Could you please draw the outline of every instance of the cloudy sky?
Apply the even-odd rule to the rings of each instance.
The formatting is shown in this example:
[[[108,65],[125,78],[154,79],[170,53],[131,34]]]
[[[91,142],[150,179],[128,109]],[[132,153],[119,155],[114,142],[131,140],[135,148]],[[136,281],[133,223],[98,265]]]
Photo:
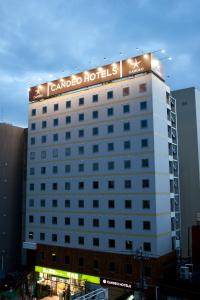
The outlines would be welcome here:
[[[186,87],[195,86],[200,89],[200,20],[199,16],[200,6],[200,0],[62,0],[8,0],[0,2],[0,122],[6,122],[21,126],[27,126],[28,95],[28,87],[107,63],[119,60],[123,56],[125,58],[145,52],[152,51],[162,48],[167,49],[167,54],[161,57],[168,55],[173,57],[173,61],[163,60],[165,67],[167,83],[174,89]],[[136,48],[142,48],[139,52]]]

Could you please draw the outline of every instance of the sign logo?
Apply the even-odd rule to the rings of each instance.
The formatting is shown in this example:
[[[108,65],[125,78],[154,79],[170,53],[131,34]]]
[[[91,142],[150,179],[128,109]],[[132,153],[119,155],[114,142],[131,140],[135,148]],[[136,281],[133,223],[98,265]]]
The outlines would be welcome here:
[[[107,279],[103,278],[100,278],[100,284],[103,285],[111,286],[120,287],[122,288],[133,289],[133,284],[131,283],[125,282],[114,280]]]

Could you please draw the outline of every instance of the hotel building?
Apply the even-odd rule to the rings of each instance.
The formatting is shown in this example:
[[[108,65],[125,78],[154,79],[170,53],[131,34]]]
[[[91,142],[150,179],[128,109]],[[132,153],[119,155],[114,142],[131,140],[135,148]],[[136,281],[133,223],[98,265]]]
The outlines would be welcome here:
[[[41,85],[30,90],[28,141],[26,218],[26,233],[24,247],[28,251],[36,251],[36,271],[40,272],[41,277],[51,281],[53,275],[63,277],[96,283],[111,279],[115,281],[135,285],[139,281],[141,259],[144,260],[144,274],[151,284],[167,271],[167,267],[174,258],[174,250],[179,247],[180,231],[177,145],[176,124],[176,106],[175,99],[171,97],[170,90],[163,79],[160,62],[150,54],[146,54],[99,68]]]

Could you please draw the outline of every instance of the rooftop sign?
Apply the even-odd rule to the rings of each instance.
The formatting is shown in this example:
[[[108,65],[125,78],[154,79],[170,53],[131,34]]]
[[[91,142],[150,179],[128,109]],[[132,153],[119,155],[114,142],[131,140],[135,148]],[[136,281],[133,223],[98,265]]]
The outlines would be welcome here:
[[[163,76],[162,67],[159,61],[153,57],[151,53],[146,54],[134,57],[103,66],[98,68],[79,73],[73,75],[49,82],[31,88],[29,94],[29,101],[36,101],[41,99],[50,97],[78,89],[85,88],[91,86],[130,76],[151,71],[155,73],[163,80]]]

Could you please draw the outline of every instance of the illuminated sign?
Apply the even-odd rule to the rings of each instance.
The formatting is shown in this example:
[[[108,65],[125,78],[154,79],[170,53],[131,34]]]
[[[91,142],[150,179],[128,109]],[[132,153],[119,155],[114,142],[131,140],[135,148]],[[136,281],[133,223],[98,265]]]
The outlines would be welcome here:
[[[100,277],[83,274],[79,273],[75,273],[61,270],[54,269],[42,267],[40,266],[35,266],[35,271],[41,273],[43,273],[56,276],[65,278],[74,279],[82,281],[85,281],[96,284],[100,284]]]
[[[133,76],[140,73],[151,72],[151,71],[155,73],[163,80],[163,73],[161,65],[159,60],[154,59],[151,53],[146,54],[130,58],[126,60],[119,61],[108,65],[76,74],[56,80],[42,84],[38,86],[32,87],[29,92],[29,101],[35,101],[71,91],[74,90],[84,88],[95,85],[130,76]]]
[[[104,278],[100,278],[100,283],[101,285],[112,286],[122,288],[133,289],[133,287],[134,287],[132,283],[130,283],[119,281],[108,279]]]

